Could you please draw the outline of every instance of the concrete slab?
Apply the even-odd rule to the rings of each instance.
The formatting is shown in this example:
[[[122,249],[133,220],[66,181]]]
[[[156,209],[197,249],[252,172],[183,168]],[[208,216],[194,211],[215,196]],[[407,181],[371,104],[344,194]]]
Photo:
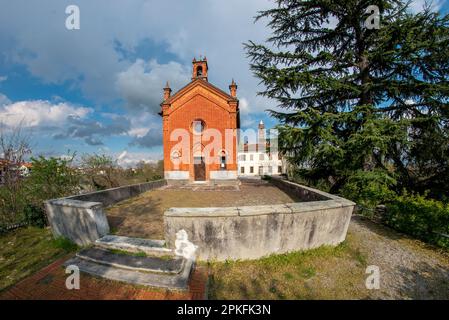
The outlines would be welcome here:
[[[89,248],[83,250],[76,254],[76,256],[82,259],[93,262],[122,269],[145,272],[160,273],[177,274],[182,271],[184,264],[184,259],[179,257],[174,256],[168,259],[164,259],[156,257],[147,257],[135,256],[127,254],[118,254],[104,249],[96,248]]]
[[[137,285],[182,290],[188,290],[188,282],[192,268],[193,268],[194,261],[190,260],[186,260],[184,267],[181,273],[177,274],[150,273],[128,270],[100,264],[90,261],[82,259],[77,257],[67,260],[64,264],[64,266],[72,265],[76,265],[80,271],[96,276],[108,279]]]
[[[150,255],[157,256],[169,255],[174,254],[172,250],[165,247],[165,240],[155,240],[139,238],[134,238],[122,236],[111,235],[107,235],[95,241],[95,245],[107,249],[114,249],[127,251],[136,253],[143,252]]]

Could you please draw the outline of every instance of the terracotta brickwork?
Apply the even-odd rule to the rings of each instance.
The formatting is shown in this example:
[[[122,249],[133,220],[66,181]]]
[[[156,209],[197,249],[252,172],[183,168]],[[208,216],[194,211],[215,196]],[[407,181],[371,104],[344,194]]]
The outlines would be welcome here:
[[[237,163],[236,132],[239,127],[239,103],[236,97],[237,86],[233,80],[230,86],[230,93],[225,92],[209,83],[207,78],[208,72],[207,60],[205,58],[198,61],[193,59],[192,81],[172,96],[168,83],[164,90],[164,100],[161,104],[161,114],[163,123],[164,171],[179,171],[189,172],[188,181],[195,181],[194,156],[201,156],[208,160],[205,165],[205,180],[210,180],[210,172],[222,170],[237,171]],[[203,134],[196,134],[192,126],[195,121],[201,121],[204,125]],[[188,136],[181,136],[188,141],[188,149],[180,148],[180,138],[179,132],[186,132]],[[220,133],[221,141],[214,141],[210,138],[209,133],[214,133],[210,129]],[[220,160],[223,155],[227,156],[225,169],[221,164]],[[226,139],[227,134],[232,139]]]
[[[80,277],[80,290],[67,290],[65,283],[68,275],[62,265],[67,257],[54,262],[38,272],[4,291],[0,292],[0,300],[201,300],[206,299],[207,271],[205,268],[197,267],[192,273],[187,291],[173,291],[157,288],[149,288],[98,278],[82,273]]]

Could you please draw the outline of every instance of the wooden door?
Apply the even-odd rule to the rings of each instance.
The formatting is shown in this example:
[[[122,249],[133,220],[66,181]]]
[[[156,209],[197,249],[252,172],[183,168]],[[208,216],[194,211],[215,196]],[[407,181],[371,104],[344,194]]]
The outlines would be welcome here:
[[[194,177],[195,181],[205,181],[206,179],[205,165],[204,158],[202,157],[195,157],[194,160]]]

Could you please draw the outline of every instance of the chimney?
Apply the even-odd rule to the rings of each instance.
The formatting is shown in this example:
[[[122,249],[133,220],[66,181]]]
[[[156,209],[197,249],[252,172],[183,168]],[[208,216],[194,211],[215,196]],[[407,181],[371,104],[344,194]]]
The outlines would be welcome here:
[[[172,91],[169,85],[168,80],[166,84],[166,85],[163,90],[164,90],[164,101],[169,99],[171,94],[171,90]]]
[[[236,96],[237,87],[238,87],[235,82],[233,78],[231,84],[229,87],[230,91],[230,95],[233,97],[237,97]]]

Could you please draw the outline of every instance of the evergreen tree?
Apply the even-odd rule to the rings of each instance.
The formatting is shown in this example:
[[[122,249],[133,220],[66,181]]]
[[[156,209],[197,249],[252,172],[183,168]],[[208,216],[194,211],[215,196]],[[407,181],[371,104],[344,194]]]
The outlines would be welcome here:
[[[280,148],[288,157],[291,163],[302,169],[303,176],[315,183],[326,180],[334,193],[353,183],[368,185],[373,182],[398,191],[404,188],[421,191],[430,188],[434,195],[440,195],[449,183],[449,82],[449,16],[442,17],[428,8],[417,14],[412,14],[403,0],[277,0],[275,8],[260,12],[256,19],[267,19],[272,34],[265,44],[247,43],[245,47],[251,60],[251,68],[265,88],[260,94],[278,101],[278,111],[268,110],[272,115],[280,120]],[[380,9],[379,29],[367,29],[365,21],[372,22],[370,12],[364,13],[371,4]]]

